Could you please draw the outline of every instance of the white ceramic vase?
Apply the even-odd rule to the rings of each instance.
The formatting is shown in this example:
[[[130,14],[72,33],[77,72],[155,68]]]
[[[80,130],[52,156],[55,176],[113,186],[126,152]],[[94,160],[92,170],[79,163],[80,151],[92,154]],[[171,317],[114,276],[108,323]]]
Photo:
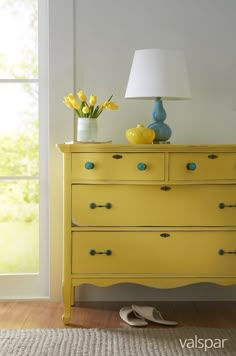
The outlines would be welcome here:
[[[78,118],[77,125],[77,131],[76,140],[79,141],[87,142],[96,141],[97,139],[97,119],[89,118]]]

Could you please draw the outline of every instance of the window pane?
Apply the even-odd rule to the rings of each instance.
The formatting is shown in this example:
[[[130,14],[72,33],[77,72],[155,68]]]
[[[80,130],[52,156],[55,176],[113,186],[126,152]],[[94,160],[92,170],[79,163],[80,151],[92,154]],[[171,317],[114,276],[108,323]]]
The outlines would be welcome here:
[[[34,83],[0,83],[0,95],[1,99],[0,112],[0,176],[19,176],[23,175],[30,176],[38,176],[38,92],[38,84]]]
[[[37,10],[38,0],[1,0],[0,3],[0,78],[37,78],[38,74],[38,49],[37,26],[38,28],[37,19]]]
[[[0,264],[0,273],[31,273],[38,272],[39,268],[39,258],[38,254],[39,236],[38,215],[39,185],[37,180],[20,180],[15,181],[1,181],[0,184]]]

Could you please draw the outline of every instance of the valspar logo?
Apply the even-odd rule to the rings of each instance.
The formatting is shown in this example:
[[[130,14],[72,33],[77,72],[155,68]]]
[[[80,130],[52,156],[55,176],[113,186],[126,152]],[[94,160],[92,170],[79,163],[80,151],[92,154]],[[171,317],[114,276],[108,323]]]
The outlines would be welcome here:
[[[199,338],[198,335],[195,335],[194,338],[190,338],[186,339],[183,340],[179,339],[180,344],[182,348],[195,349],[202,349],[205,351],[206,351],[213,348],[216,349],[221,349],[225,347],[225,342],[226,342],[230,339],[221,339],[203,338]]]

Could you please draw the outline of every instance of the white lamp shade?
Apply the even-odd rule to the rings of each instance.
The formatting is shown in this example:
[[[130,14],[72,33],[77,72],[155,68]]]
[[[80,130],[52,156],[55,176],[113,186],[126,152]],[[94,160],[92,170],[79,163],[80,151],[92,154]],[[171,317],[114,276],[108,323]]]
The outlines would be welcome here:
[[[155,49],[144,49],[142,50],[136,50],[134,56],[126,91],[125,98],[154,99],[154,98],[171,99],[186,99],[190,98],[190,90],[184,55],[183,51]]]

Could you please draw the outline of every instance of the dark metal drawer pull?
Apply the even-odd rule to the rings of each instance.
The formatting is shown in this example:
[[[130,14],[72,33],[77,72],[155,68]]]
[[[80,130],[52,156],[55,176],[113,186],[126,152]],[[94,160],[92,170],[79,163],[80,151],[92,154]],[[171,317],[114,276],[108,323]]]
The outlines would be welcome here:
[[[120,159],[124,157],[123,156],[119,154],[116,154],[112,156],[112,158],[116,159]]]
[[[228,208],[226,207],[231,208],[236,208],[236,204],[228,204],[228,205],[222,202],[220,203],[219,203],[218,207],[221,209]]]
[[[89,208],[92,209],[99,208],[103,208],[103,207],[107,209],[111,209],[112,205],[112,204],[108,202],[103,205],[99,205],[93,202],[92,201],[89,205]]]
[[[170,234],[168,233],[161,233],[160,236],[164,238],[170,237]]]
[[[208,157],[210,159],[214,159],[218,158],[218,155],[214,154],[209,154]]]
[[[223,249],[219,249],[218,252],[218,254],[222,256],[222,255],[227,254],[232,254],[236,255],[236,250],[230,251],[226,251]]]
[[[164,191],[168,191],[172,189],[171,188],[170,186],[162,186],[160,189]]]
[[[94,249],[90,249],[89,252],[90,255],[92,256],[96,255],[100,255],[104,254],[108,256],[112,255],[112,250],[108,249],[104,251],[99,252]]]

